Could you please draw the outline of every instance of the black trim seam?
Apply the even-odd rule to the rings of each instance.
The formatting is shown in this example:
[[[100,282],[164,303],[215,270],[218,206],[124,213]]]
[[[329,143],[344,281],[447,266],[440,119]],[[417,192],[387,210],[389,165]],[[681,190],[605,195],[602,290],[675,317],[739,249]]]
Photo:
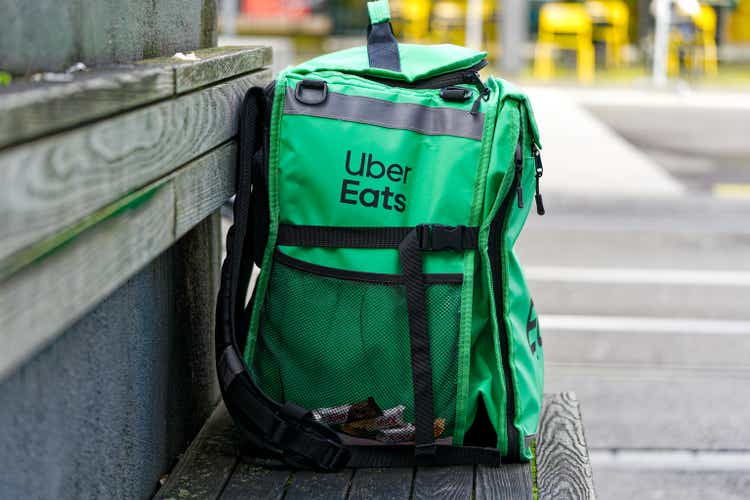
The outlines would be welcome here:
[[[395,274],[364,272],[345,270],[314,264],[286,255],[277,249],[274,255],[274,261],[290,268],[324,277],[350,281],[355,281],[369,284],[384,285],[404,285],[404,278],[403,274]],[[424,280],[427,285],[452,284],[462,284],[463,280],[463,275],[459,273],[424,273]]]

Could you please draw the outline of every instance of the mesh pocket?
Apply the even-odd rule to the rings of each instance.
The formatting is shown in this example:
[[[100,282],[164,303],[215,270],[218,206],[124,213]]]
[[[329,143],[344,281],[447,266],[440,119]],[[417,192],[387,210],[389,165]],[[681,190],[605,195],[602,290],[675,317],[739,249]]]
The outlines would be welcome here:
[[[277,401],[290,401],[309,409],[319,409],[336,421],[329,421],[345,433],[386,442],[411,441],[413,437],[414,410],[407,308],[404,286],[347,280],[317,275],[274,262],[266,299],[263,306],[254,362],[255,373],[262,388]],[[455,411],[457,356],[457,338],[459,323],[460,284],[435,284],[427,287],[427,311],[431,345],[434,394],[435,435],[442,438],[452,436]],[[390,416],[388,425],[379,425]]]

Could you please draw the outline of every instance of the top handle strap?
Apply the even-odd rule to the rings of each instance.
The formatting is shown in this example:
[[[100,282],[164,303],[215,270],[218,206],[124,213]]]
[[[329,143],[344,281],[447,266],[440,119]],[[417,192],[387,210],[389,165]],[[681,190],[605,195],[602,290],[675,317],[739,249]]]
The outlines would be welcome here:
[[[400,72],[401,69],[398,43],[394,36],[390,21],[390,9],[388,0],[378,0],[368,2],[368,9],[370,20],[370,24],[368,27],[368,37],[367,48],[370,67],[390,70]]]

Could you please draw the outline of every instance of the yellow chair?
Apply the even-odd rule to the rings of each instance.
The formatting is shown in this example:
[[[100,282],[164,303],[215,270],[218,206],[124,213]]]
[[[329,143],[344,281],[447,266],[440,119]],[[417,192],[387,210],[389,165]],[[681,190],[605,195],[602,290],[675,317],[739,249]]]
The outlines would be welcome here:
[[[715,76],[718,72],[718,61],[716,41],[717,17],[714,9],[710,6],[702,3],[699,12],[693,17],[693,21],[696,27],[697,32],[694,41],[694,54],[696,49],[699,49],[704,71],[708,75]]]
[[[629,8],[623,0],[592,0],[586,2],[587,9],[594,24],[593,29],[593,40],[603,42],[606,47],[606,66],[618,67],[622,65],[622,56],[623,50],[629,42]]]
[[[551,79],[554,74],[554,65],[553,56],[556,48],[576,51],[577,59],[577,72],[579,80],[583,82],[589,82],[593,80],[594,72],[594,50],[592,36],[592,25],[590,17],[584,5],[576,3],[548,3],[541,7],[539,17],[539,34],[535,53],[534,76],[541,79]]]
[[[431,40],[436,43],[451,43],[464,46],[467,9],[467,0],[439,0],[433,4],[430,25]],[[495,12],[496,4],[495,0],[484,0],[482,7],[483,29],[483,40],[485,49],[491,49],[495,40],[496,32]]]
[[[689,17],[695,29],[694,35],[687,37],[678,29],[673,29],[670,35],[670,40],[667,66],[668,74],[673,75],[679,74],[680,68],[680,50],[685,48],[685,65],[689,70],[702,69],[705,74],[715,76],[718,72],[718,64],[717,49],[715,40],[717,27],[717,20],[715,10],[709,5],[701,3],[699,11]]]
[[[465,1],[442,0],[435,3],[432,10],[430,26],[430,32],[432,41],[436,43],[451,43],[457,45],[465,45],[465,30],[467,6]]]
[[[399,39],[406,41],[417,42],[426,40],[428,36],[430,15],[432,4],[430,0],[402,0],[390,2],[393,28]]]

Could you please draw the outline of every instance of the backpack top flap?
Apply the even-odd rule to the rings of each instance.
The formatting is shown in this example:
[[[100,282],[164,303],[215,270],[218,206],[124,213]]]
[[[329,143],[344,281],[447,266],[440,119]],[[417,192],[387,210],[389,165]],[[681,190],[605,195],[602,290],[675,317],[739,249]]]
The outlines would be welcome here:
[[[471,68],[482,62],[486,57],[488,53],[449,44],[430,45],[404,44],[398,43],[402,70],[396,71],[369,66],[367,46],[356,47],[324,55],[310,60],[296,67],[291,71],[302,74],[318,71],[328,70],[373,76],[411,82],[450,72]]]

